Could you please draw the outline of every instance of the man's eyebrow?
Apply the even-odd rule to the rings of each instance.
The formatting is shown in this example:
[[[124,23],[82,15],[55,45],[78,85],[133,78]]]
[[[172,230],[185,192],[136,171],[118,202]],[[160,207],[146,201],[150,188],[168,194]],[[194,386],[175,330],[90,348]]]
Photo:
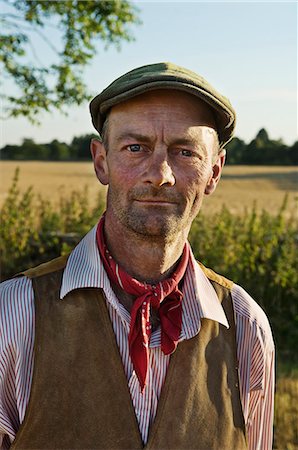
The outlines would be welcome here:
[[[171,144],[178,145],[192,145],[196,146],[198,145],[198,141],[194,138],[190,137],[187,137],[183,138],[176,138],[178,139],[173,138]]]
[[[151,140],[149,136],[134,132],[126,131],[116,137],[116,141],[119,142],[129,139],[134,139],[138,141],[145,142],[150,142]]]
[[[142,134],[137,132],[129,131],[125,131],[117,136],[116,138],[116,142],[120,142],[124,140],[130,139],[134,139],[137,141],[148,143],[152,141],[152,139],[147,135]],[[173,137],[170,142],[169,145],[187,145],[198,146],[198,142],[195,138],[189,137],[177,138]],[[204,145],[200,142],[200,146]]]

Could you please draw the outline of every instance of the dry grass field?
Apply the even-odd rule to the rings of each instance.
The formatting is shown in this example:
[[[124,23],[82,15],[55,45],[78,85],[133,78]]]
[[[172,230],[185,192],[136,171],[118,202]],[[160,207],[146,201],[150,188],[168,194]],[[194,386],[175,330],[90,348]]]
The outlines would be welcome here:
[[[298,374],[291,376],[280,376],[276,384],[275,409],[275,420],[274,449],[279,450],[298,450],[298,402],[297,404],[298,396]]]
[[[220,210],[224,203],[232,213],[241,213],[252,208],[255,201],[258,209],[265,209],[269,212],[275,213],[279,210],[286,193],[289,197],[287,211],[289,215],[297,211],[298,187],[298,167],[226,166],[222,179],[214,195],[207,199],[202,209],[208,214]],[[16,168],[20,169],[18,186],[23,193],[32,185],[34,193],[39,194],[44,198],[51,200],[54,204],[58,202],[61,195],[68,198],[73,190],[79,191],[88,185],[90,198],[94,204],[99,195],[104,193],[105,189],[97,182],[91,162],[78,163],[30,162],[22,162],[2,161],[0,165],[0,207],[7,196]],[[278,374],[275,407],[275,450],[298,450],[298,371],[287,371],[279,369]],[[12,201],[9,206],[6,235],[10,238],[7,254],[6,264],[11,263],[11,253],[19,251],[19,244],[18,235],[15,231],[15,221],[9,219],[18,216],[20,224],[22,239],[27,237],[28,243],[26,248],[31,255],[32,246],[29,237],[31,230],[26,221],[31,204],[20,211],[20,203]],[[292,270],[288,267],[289,253],[285,255],[287,264],[280,258],[281,270]],[[73,219],[72,213],[65,209],[64,216]],[[281,317],[284,333],[286,333],[285,318]],[[265,266],[267,259],[263,265],[264,273],[270,273]],[[256,258],[252,252],[247,255],[252,255],[252,264]],[[235,215],[235,222],[240,222],[239,217]],[[285,232],[291,237],[288,227]],[[295,289],[295,285],[291,284],[291,289]],[[279,351],[277,347],[277,354],[280,359]],[[6,230],[4,225],[0,230]],[[45,244],[40,240],[41,246]],[[268,289],[271,287],[268,281]]]
[[[28,161],[1,161],[0,166],[0,175],[1,179],[0,186],[0,204],[2,204],[7,195],[8,190],[11,184],[14,173],[17,167],[20,169],[18,185],[21,191],[25,191],[29,186],[33,186],[33,191],[41,196],[56,203],[62,194],[66,196],[73,190],[80,190],[87,186],[89,190],[91,198],[95,201],[100,192],[104,189],[99,183],[96,178],[93,167],[92,162],[50,162]]]
[[[289,211],[293,210],[297,206],[298,192],[298,167],[272,166],[226,166],[223,173],[222,179],[215,193],[206,200],[203,209],[206,213],[217,211],[225,204],[233,212],[242,213],[246,208],[250,209],[255,201],[258,209],[265,209],[274,212],[278,210],[287,192],[289,196]],[[39,193],[44,197],[53,201],[57,202],[62,192],[66,197],[71,190],[79,190],[88,185],[91,200],[95,202],[100,192],[103,192],[105,188],[100,185],[95,176],[91,162],[59,162],[4,161],[0,162],[0,206],[7,195],[16,167],[20,167],[19,186],[22,192],[32,185],[34,192]]]

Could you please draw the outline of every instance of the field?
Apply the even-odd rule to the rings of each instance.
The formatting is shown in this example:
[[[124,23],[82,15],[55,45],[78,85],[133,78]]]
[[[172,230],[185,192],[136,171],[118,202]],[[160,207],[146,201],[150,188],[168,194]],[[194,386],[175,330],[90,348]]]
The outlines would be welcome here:
[[[290,376],[283,374],[279,374],[276,385],[275,408],[275,420],[274,449],[279,450],[297,450],[298,448],[298,401],[298,374],[297,371]]]
[[[0,191],[0,204],[2,204],[7,195],[14,173],[17,167],[20,169],[18,185],[23,193],[29,186],[33,186],[34,192],[39,194],[44,198],[52,201],[57,202],[61,194],[67,196],[72,190],[79,190],[87,185],[91,196],[94,201],[99,194],[104,188],[99,183],[96,178],[93,167],[92,162],[50,162],[24,161],[2,161],[0,165],[1,182]]]
[[[296,347],[297,343],[297,303],[298,281],[296,269],[297,263],[297,226],[294,218],[297,214],[298,167],[227,166],[217,190],[203,205],[203,214],[196,219],[192,236],[192,246],[206,265],[238,282],[258,299],[270,317],[277,349],[278,372],[275,408],[275,450],[298,450],[298,376]],[[8,199],[2,210],[0,234],[0,249],[2,253],[2,270],[6,276],[69,251],[69,241],[62,239],[84,234],[97,219],[99,214],[98,208],[91,208],[90,204],[103,206],[98,196],[103,197],[105,190],[96,179],[92,163],[15,162],[5,161],[0,163],[0,207]],[[7,197],[17,166],[20,170],[18,181]],[[18,194],[18,188],[23,194],[29,186],[33,186],[33,196]],[[286,193],[289,201],[285,209],[280,209]],[[253,208],[255,201],[257,210],[264,209],[267,213],[256,214]],[[36,200],[38,192],[44,200],[39,204]],[[71,191],[82,191],[82,195],[71,195]],[[88,196],[81,190],[88,186]],[[221,210],[224,203],[229,210]]]
[[[289,196],[289,210],[293,210],[297,201],[298,179],[298,167],[272,166],[226,166],[223,173],[222,179],[215,193],[206,200],[203,209],[206,213],[220,210],[223,204],[229,207],[230,212],[242,213],[246,208],[250,209],[256,200],[258,209],[265,209],[269,212],[277,212],[287,192]],[[1,161],[0,206],[6,197],[16,167],[20,167],[19,186],[22,192],[32,185],[35,193],[40,193],[43,197],[56,202],[62,193],[66,195],[73,190],[78,190],[88,185],[90,200],[95,202],[100,192],[103,192],[105,188],[100,185],[95,176],[92,162],[43,162]]]

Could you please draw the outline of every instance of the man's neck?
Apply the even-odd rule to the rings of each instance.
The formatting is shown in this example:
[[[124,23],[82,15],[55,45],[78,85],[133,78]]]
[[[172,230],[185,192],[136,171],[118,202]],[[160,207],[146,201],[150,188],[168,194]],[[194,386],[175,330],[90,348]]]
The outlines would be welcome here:
[[[117,263],[130,275],[140,281],[145,281],[151,283],[156,283],[169,277],[174,270],[181,255],[187,238],[187,234],[179,234],[172,238],[168,237],[167,238],[161,237],[160,238],[140,235],[130,230],[124,229],[121,225],[109,224],[109,218],[106,216],[105,229],[105,234],[107,245],[111,254]]]

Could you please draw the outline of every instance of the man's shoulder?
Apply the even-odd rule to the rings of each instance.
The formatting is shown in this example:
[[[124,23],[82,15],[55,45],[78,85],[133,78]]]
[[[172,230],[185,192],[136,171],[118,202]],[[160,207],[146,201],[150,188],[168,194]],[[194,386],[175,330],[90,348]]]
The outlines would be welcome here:
[[[274,347],[273,340],[270,324],[267,316],[265,312],[262,308],[251,296],[245,289],[237,284],[234,284],[231,292],[235,313],[236,321],[242,329],[250,329],[251,334],[257,338],[257,335],[261,335],[262,341],[268,345]]]
[[[18,275],[12,278],[5,280],[0,283],[0,302],[8,296],[12,295],[17,296],[15,295],[20,295],[22,292],[27,290],[31,288],[31,280],[21,274]]]
[[[236,325],[238,326],[238,330],[245,330],[245,334],[250,333],[252,337],[260,334],[263,341],[266,341],[269,346],[273,346],[273,341],[271,329],[267,316],[262,308],[251,296],[244,288],[224,276],[217,273],[211,269],[206,267],[199,262],[199,266],[210,281],[230,290],[232,300],[235,314]]]
[[[1,325],[0,342],[0,347],[5,348],[10,345],[17,346],[17,341],[20,342],[25,336],[29,329],[31,329],[33,325],[34,309],[34,298],[31,280],[23,275],[3,281],[0,285],[0,321]]]
[[[40,264],[34,267],[20,273],[20,275],[23,275],[30,279],[38,277],[58,271],[64,269],[66,265],[67,261],[69,255],[65,255],[56,258],[47,262]]]
[[[29,302],[32,297],[32,278],[38,277],[44,275],[57,271],[64,268],[66,264],[68,256],[62,256],[28,269],[17,274],[15,276],[0,283],[0,305],[2,308],[8,305],[18,304],[20,305],[28,300]]]

